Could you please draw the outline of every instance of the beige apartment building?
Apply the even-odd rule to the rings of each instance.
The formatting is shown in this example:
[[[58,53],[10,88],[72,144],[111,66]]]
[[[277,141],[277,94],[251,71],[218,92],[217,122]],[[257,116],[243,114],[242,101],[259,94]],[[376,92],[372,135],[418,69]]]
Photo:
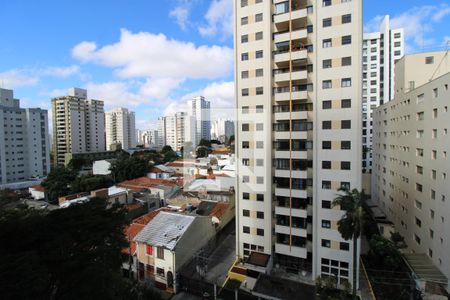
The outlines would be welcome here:
[[[136,140],[135,117],[135,113],[125,108],[117,108],[105,114],[105,120],[106,142],[107,150],[112,150],[117,144],[121,145],[122,149],[127,150],[136,147]]]
[[[72,88],[68,90],[70,95],[58,97],[52,99],[53,124],[53,143],[54,165],[64,165],[66,153],[80,153],[105,151],[105,125],[104,102],[99,100],[87,99],[87,90],[76,88]]]
[[[294,0],[235,0],[235,27],[236,133],[237,177],[236,190],[238,197],[236,208],[237,238],[237,256],[245,261],[253,253],[265,254],[273,263],[272,275],[284,277],[288,272],[300,281],[313,283],[317,276],[336,276],[340,284],[346,281],[352,282],[352,243],[342,239],[337,229],[337,223],[344,213],[331,205],[340,187],[361,188],[361,159],[362,155],[361,124],[362,16],[362,0],[322,0],[318,1]]]
[[[445,51],[414,54],[405,56],[395,66],[395,99],[374,110],[373,156],[372,197],[386,215],[387,219],[393,223],[396,231],[403,236],[408,247],[405,252],[428,257],[446,277],[443,283],[450,284],[450,260],[449,256],[450,242],[450,187],[449,183],[450,169],[449,159],[450,151],[450,140],[448,135],[450,128],[450,114],[448,110],[450,103],[450,53]]]

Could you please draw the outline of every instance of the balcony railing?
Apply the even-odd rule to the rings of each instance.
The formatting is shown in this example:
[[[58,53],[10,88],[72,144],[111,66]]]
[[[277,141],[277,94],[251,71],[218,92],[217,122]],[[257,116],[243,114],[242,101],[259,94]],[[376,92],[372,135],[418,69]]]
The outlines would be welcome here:
[[[313,84],[306,84],[302,85],[293,85],[292,88],[292,92],[296,92],[311,91],[313,90]],[[289,86],[285,86],[283,87],[277,87],[273,88],[273,93],[274,95],[280,93],[286,93],[290,92]]]

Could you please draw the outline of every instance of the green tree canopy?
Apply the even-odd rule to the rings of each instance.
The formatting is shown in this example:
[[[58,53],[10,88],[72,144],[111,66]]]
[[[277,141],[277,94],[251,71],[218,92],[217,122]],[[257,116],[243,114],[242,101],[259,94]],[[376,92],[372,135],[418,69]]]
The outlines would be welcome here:
[[[59,197],[67,195],[71,193],[70,185],[75,179],[77,175],[75,171],[62,167],[55,167],[49,174],[45,180],[40,184],[45,188],[48,195],[49,200],[53,203],[57,202],[58,198]]]
[[[84,175],[77,177],[71,184],[71,193],[88,192],[99,189],[111,187],[113,185],[113,181],[109,177],[96,175]]]
[[[18,202],[20,199],[19,195],[13,191],[9,189],[4,189],[0,190],[0,209],[8,207],[8,206]]]
[[[198,145],[198,146],[211,147],[211,141],[205,139],[201,139]]]
[[[196,151],[197,158],[207,157],[209,152],[208,148],[203,146],[199,146]]]
[[[369,242],[370,246],[369,256],[376,261],[381,264],[380,268],[387,270],[392,270],[394,271],[400,269],[402,262],[402,258],[400,253],[394,242],[383,237],[379,235],[374,235]]]
[[[148,162],[136,156],[122,156],[112,163],[110,168],[112,177],[115,182],[119,182],[145,176],[148,170]]]

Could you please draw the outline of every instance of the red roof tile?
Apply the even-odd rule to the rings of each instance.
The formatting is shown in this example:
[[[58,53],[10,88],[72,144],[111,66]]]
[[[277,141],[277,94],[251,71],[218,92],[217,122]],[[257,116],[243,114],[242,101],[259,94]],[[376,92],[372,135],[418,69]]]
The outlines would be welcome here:
[[[37,191],[41,192],[45,192],[45,188],[43,186],[39,185],[34,185],[36,186],[32,186],[31,188]]]
[[[176,182],[164,179],[156,179],[145,177],[141,177],[134,179],[130,180],[119,183],[118,186],[130,189],[134,191],[141,191],[148,188],[154,187],[160,185],[172,187],[175,187],[181,185]]]
[[[227,203],[217,203],[211,211],[209,215],[211,217],[215,216],[216,217],[219,219],[224,215],[227,210],[229,206],[229,204]]]

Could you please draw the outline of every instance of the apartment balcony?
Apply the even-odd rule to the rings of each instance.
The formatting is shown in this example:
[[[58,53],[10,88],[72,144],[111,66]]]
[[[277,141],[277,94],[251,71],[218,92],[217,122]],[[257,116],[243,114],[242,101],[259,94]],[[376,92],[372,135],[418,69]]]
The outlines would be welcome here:
[[[274,154],[275,158],[288,159],[292,156],[293,159],[307,159],[308,157],[308,150],[304,149],[305,150],[293,150],[292,154],[289,150],[275,150]]]
[[[291,40],[295,40],[306,39],[307,37],[307,30],[304,28],[295,30],[291,31],[288,31],[276,33],[274,35],[274,43],[277,43],[288,42]]]
[[[307,249],[303,247],[295,246],[291,246],[288,244],[276,243],[275,246],[275,252],[280,254],[297,257],[303,258],[307,259]]]
[[[285,131],[274,132],[273,135],[273,136],[275,140],[294,139],[302,139],[306,140],[308,137],[308,133],[305,131],[291,131],[293,132]]]
[[[307,170],[303,171],[299,170],[293,170],[291,175],[291,173],[290,170],[285,170],[275,169],[275,175],[276,177],[291,178],[289,177],[296,178],[304,179],[308,178],[308,174]]]
[[[291,52],[289,52],[289,49],[278,50],[273,52],[274,56],[274,62],[276,63],[280,63],[292,61],[297,60],[307,59],[307,51],[304,47],[301,47],[297,48],[293,48]]]
[[[300,100],[307,100],[308,96],[307,92],[306,90],[302,91],[296,90],[291,93],[288,91],[284,91],[276,92],[274,95],[274,100],[277,101],[281,101]]]
[[[300,9],[293,7],[291,12],[288,11],[284,12],[274,15],[273,20],[274,18],[274,22],[276,25],[280,25],[283,23],[289,22],[290,19],[295,20],[308,17],[307,16],[307,10],[306,8]]]
[[[307,190],[292,189],[290,192],[289,187],[285,187],[281,188],[282,187],[276,187],[275,190],[275,194],[276,196],[291,197],[291,196],[297,198],[307,198],[308,195]]]
[[[303,218],[306,219],[307,217],[307,210],[305,209],[294,208],[290,209],[291,208],[287,207],[276,206],[275,209],[275,214],[278,215],[283,215],[288,216],[292,214],[293,217]]]
[[[307,234],[306,229],[292,227],[279,225],[275,225],[275,233],[280,233],[288,235],[291,233],[293,235],[301,237],[307,237]]]
[[[275,69],[274,72],[274,82],[278,84],[282,84],[287,83],[290,81],[307,80],[308,74],[308,72],[305,65],[305,67],[300,67],[294,68],[292,72],[289,72],[289,68],[281,69]]]

